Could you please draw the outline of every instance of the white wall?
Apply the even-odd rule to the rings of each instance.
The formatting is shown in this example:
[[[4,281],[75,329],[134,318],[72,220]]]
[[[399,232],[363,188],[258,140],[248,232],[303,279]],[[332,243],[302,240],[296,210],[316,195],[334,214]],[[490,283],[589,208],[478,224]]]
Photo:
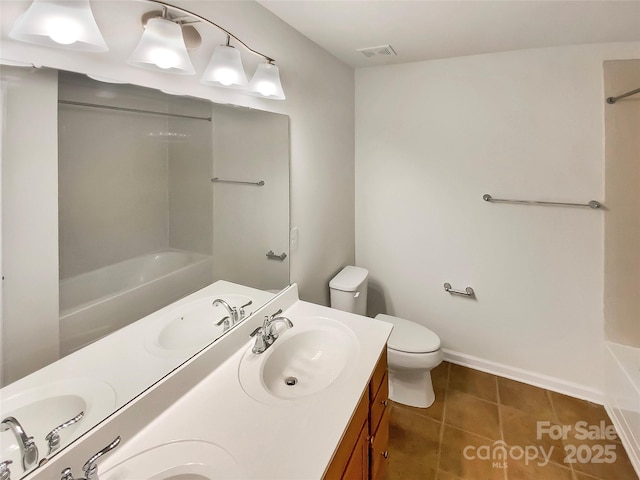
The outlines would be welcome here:
[[[141,32],[140,13],[150,9],[144,2],[118,2],[118,9],[109,1],[93,1],[92,7],[112,49],[106,54],[69,54],[62,49],[40,48],[8,39],[7,32],[21,2],[0,2],[2,28],[2,57],[11,59],[22,58],[37,64],[125,79],[130,82],[210,99],[220,103],[231,103],[290,115],[291,155],[291,225],[299,228],[299,246],[291,255],[291,282],[298,282],[301,299],[328,304],[328,281],[344,265],[354,263],[354,71],[254,1],[178,1],[172,2],[212,20],[236,35],[253,48],[276,59],[287,99],[282,101],[260,99],[236,92],[202,85],[197,76],[191,77],[158,73],[127,66],[126,59],[138,41]],[[198,73],[203,71],[215,45],[224,42],[225,36],[216,30],[198,27],[204,39],[204,46],[190,53]],[[240,48],[248,74],[252,74],[259,60]],[[113,24],[100,20],[108,17],[118,17]],[[137,13],[128,14],[133,7]]]
[[[0,384],[10,383],[58,358],[58,257],[57,192],[57,72],[39,71],[3,67],[1,74],[4,92],[2,144],[2,298],[2,370],[0,374]],[[11,118],[12,122],[6,122],[4,118]]]
[[[441,336],[444,348],[457,352],[470,363],[583,396],[598,397],[602,387],[603,311],[603,218],[608,213],[589,209],[493,204],[481,200],[486,192],[497,198],[582,202],[604,198],[603,60],[639,56],[639,44],[612,44],[540,49],[475,56],[357,70],[356,79],[356,262],[371,271],[371,315],[383,310],[427,325]],[[460,289],[473,286],[477,300],[451,296],[442,289],[445,281]]]

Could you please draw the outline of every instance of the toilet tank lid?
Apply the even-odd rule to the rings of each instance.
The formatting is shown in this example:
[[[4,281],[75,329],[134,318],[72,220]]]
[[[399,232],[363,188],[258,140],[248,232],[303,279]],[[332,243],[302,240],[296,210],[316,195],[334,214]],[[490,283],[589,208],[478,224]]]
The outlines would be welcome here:
[[[350,292],[356,291],[368,277],[368,270],[360,267],[352,266],[346,266],[330,281],[329,285],[331,289],[333,289]]]
[[[375,318],[382,321],[393,324],[394,326],[388,341],[388,348],[399,351],[410,353],[428,353],[437,351],[441,346],[441,341],[437,334],[420,324],[401,318],[383,314],[378,314]]]

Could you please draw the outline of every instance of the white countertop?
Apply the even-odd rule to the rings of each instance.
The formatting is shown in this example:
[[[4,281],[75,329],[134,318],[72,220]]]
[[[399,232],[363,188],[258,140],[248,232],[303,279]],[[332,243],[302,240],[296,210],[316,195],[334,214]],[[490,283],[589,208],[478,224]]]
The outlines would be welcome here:
[[[355,335],[359,349],[349,367],[326,389],[308,396],[282,402],[262,402],[254,399],[243,390],[238,373],[241,360],[255,342],[246,334],[262,322],[261,317],[252,319],[254,324],[235,329],[229,335],[243,335],[247,342],[218,365],[197,385],[185,394],[135,436],[123,439],[123,443],[102,460],[99,468],[102,480],[115,480],[116,466],[127,459],[156,446],[178,441],[197,440],[217,445],[236,461],[237,470],[227,478],[264,479],[321,479],[333,456],[391,332],[391,324],[297,300],[297,288],[294,284],[295,296],[282,313],[296,325],[304,325],[305,319],[323,317],[337,321],[351,329]]]

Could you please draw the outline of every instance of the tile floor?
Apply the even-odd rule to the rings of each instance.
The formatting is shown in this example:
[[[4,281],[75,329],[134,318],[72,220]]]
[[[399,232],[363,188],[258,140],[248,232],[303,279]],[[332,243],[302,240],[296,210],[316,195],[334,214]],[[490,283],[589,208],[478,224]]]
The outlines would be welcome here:
[[[638,480],[625,451],[618,439],[582,439],[584,430],[591,429],[592,435],[599,437],[614,429],[603,407],[564,395],[456,365],[445,362],[431,372],[437,401],[426,410],[392,403],[390,415],[389,464],[385,480]],[[570,428],[563,440],[561,430]],[[576,460],[572,464],[566,457]]]

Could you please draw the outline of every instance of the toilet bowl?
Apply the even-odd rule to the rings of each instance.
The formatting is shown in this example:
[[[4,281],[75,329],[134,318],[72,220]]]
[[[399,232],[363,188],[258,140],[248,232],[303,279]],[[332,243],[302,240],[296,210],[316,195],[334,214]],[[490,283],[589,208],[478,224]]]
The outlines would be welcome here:
[[[440,364],[443,356],[439,336],[420,324],[401,318],[383,314],[378,314],[375,319],[393,324],[393,329],[387,344],[389,385],[389,398],[398,403],[421,408],[428,407],[436,400],[431,380],[431,370]],[[346,266],[330,282],[331,307],[341,310],[362,315],[366,314],[368,271],[362,267]]]
[[[431,370],[441,363],[443,357],[440,339],[436,334],[427,328],[414,322],[401,318],[383,314],[378,314],[375,319],[393,324],[394,327],[388,341],[387,351],[388,355],[389,398],[397,403],[422,408],[430,407],[436,399],[431,379]]]

